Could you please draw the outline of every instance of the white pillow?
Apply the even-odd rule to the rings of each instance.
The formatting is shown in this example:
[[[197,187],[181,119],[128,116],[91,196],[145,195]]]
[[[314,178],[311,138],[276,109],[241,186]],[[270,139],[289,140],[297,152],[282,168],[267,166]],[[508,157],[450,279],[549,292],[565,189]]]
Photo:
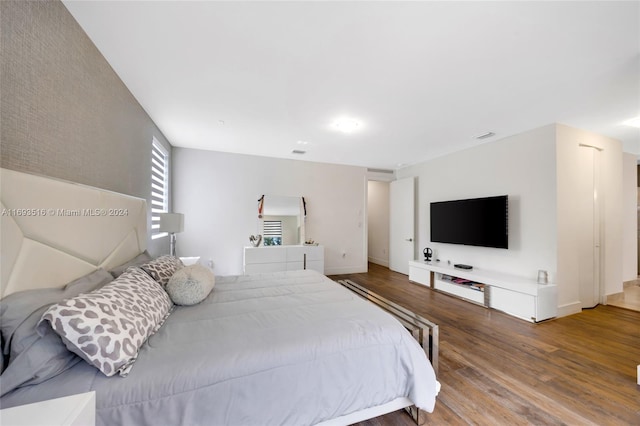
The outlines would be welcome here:
[[[193,305],[199,303],[207,297],[212,290],[215,284],[215,276],[211,270],[199,264],[184,267],[174,273],[167,283],[166,290],[173,302],[179,305]]]

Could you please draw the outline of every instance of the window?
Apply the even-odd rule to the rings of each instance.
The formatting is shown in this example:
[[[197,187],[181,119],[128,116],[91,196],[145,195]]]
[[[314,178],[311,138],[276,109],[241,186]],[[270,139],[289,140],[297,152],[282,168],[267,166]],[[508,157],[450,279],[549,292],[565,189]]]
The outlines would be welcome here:
[[[266,246],[278,245],[282,245],[282,221],[273,221],[265,220],[263,224],[263,232],[264,240],[263,244]]]
[[[168,234],[159,232],[159,225],[160,218],[159,213],[168,213],[169,175],[169,159],[167,150],[154,137],[152,144],[151,167],[151,210],[152,214],[151,237],[153,239],[164,237]]]

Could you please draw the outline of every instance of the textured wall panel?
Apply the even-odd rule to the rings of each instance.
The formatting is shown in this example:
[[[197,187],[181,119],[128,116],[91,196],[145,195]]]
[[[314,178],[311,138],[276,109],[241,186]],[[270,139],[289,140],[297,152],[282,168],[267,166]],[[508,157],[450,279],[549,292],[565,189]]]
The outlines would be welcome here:
[[[0,58],[1,62],[0,85],[0,165],[4,168],[54,177],[143,198],[149,200],[150,184],[149,172],[151,143],[153,136],[170,148],[165,138],[60,1],[0,1]],[[149,247],[154,251],[161,251],[161,247]]]

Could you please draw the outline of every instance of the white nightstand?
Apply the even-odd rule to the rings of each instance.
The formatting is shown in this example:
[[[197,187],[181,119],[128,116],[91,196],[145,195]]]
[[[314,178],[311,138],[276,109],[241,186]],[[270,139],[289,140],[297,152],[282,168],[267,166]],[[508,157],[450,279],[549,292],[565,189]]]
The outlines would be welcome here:
[[[95,391],[54,399],[44,401],[0,410],[0,423],[4,426],[39,426],[43,425],[54,426],[95,426]]]
[[[180,259],[185,266],[187,266],[195,264],[199,262],[200,258],[199,256],[197,257],[180,257]]]

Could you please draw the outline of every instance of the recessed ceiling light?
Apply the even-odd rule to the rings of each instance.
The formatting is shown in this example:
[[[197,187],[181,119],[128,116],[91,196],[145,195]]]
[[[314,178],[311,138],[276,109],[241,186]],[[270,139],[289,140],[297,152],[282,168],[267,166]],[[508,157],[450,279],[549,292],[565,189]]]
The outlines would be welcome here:
[[[640,128],[640,116],[624,121],[622,124],[629,126]]]
[[[479,139],[484,139],[489,138],[495,135],[495,133],[491,132],[486,132],[486,133],[479,135],[474,138]]]
[[[341,117],[333,123],[333,127],[337,130],[346,133],[351,133],[360,129],[362,126],[360,122],[352,118],[346,117]]]
[[[306,145],[309,143],[306,141],[302,140],[298,140],[297,143],[299,145]]]

